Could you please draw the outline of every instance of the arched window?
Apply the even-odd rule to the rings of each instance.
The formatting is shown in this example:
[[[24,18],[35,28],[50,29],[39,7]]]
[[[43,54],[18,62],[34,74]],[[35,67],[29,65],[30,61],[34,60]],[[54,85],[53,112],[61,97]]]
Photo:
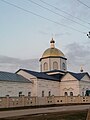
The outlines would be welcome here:
[[[44,91],[42,91],[42,97],[44,97]]]
[[[73,96],[73,92],[70,92],[70,96]]]
[[[64,96],[68,96],[68,93],[66,92],[65,91]]]
[[[44,64],[44,69],[45,71],[48,70],[48,63],[46,61]]]
[[[48,94],[48,96],[51,96],[51,91],[49,91]]]
[[[82,92],[82,96],[84,96],[84,92]]]
[[[66,68],[65,63],[62,64],[62,69],[65,70]]]
[[[58,64],[55,60],[55,62],[53,62],[53,69],[58,69]]]
[[[28,96],[30,97],[31,96],[31,92],[28,92]]]
[[[19,92],[19,97],[22,96],[22,91]]]

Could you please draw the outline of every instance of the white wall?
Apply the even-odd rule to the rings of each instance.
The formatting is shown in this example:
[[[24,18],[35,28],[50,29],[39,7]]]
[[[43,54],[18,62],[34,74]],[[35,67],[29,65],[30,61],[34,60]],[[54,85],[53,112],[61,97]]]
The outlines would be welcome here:
[[[70,92],[73,92],[73,96],[76,96],[80,94],[79,91],[79,82],[75,80],[76,81],[62,81],[60,84],[60,96],[64,96],[64,93],[67,92],[68,94],[68,96],[70,96]]]
[[[26,78],[32,82],[32,91],[31,95],[33,96],[37,96],[37,78],[34,76],[22,70],[20,70],[17,74],[21,75]]]
[[[41,97],[42,96],[42,92],[43,90],[45,92],[45,96],[48,96],[48,92],[51,91],[51,95],[59,96],[60,94],[60,86],[59,82],[50,80],[40,79],[39,79],[34,76],[30,74],[25,72],[26,71],[21,70],[17,73],[28,79],[31,81],[32,81],[32,96],[36,96]]]
[[[73,92],[73,95],[76,96],[80,94],[79,83],[79,81],[70,74],[68,73],[61,79],[60,86],[60,96],[64,96],[64,93],[67,92],[70,97],[70,92]]]
[[[50,58],[51,64],[51,70],[53,70],[53,62],[57,62],[58,64],[58,70],[62,69],[60,67],[60,58]]]
[[[14,82],[6,82],[0,81],[0,97],[5,97],[6,95],[13,96],[19,96],[19,92],[22,92],[22,96],[23,95],[27,96],[29,91],[30,93],[32,90],[32,83],[28,83]]]
[[[60,65],[61,63],[61,68],[59,68],[63,71],[67,71],[67,63],[65,59],[60,58],[60,63],[61,61]],[[63,69],[63,62],[65,65],[65,69]]]
[[[81,95],[81,96],[85,95],[86,91],[86,90],[90,90],[90,79],[88,75],[87,74],[80,80],[78,80],[69,73],[67,73],[62,79],[60,83],[60,96],[64,96],[64,93],[67,92],[68,94],[69,95],[70,95],[70,91],[71,93],[72,91],[74,96]]]
[[[48,96],[49,91],[51,91],[51,95],[58,96],[60,96],[60,86],[59,82],[55,81],[47,80],[42,79],[38,79],[38,85],[37,83],[38,87],[37,86],[38,93],[38,97],[41,97],[42,95],[42,91],[44,91],[44,96]]]
[[[53,58],[53,56],[51,59],[51,57],[49,58],[45,58],[40,61],[41,63],[40,62],[41,71],[44,72],[45,71],[43,65],[44,67],[44,63],[47,62],[48,64],[48,70],[47,71],[53,70],[53,62],[57,62],[58,64],[58,70],[59,70],[66,71],[67,69],[67,65],[66,60],[62,58],[58,58],[57,56],[57,58]],[[62,64],[65,63],[66,69],[64,70]]]
[[[49,71],[50,69],[50,65],[51,67],[50,63],[50,59],[48,58],[44,59],[43,58],[40,62],[41,72],[44,72],[45,71],[44,68],[44,63],[46,62],[48,65],[48,69],[46,71]]]
[[[90,77],[89,79],[88,75],[85,75],[80,81],[79,85],[80,87],[80,93],[83,97],[84,94],[85,96],[86,90],[90,90]]]

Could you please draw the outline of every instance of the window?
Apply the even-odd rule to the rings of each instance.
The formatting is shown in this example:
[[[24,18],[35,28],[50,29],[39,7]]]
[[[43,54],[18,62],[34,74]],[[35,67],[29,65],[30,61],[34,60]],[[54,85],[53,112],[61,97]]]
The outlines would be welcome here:
[[[86,96],[90,96],[90,90],[86,90],[85,96],[86,94]]]
[[[65,70],[66,68],[65,63],[62,64],[62,69]]]
[[[9,97],[9,95],[6,95],[6,97]]]
[[[44,91],[42,91],[42,97],[44,97]]]
[[[44,64],[44,69],[45,71],[48,70],[48,65],[46,61]]]
[[[70,92],[70,96],[73,96],[73,92]]]
[[[19,97],[22,96],[22,92],[19,92]]]
[[[68,96],[68,93],[66,92],[65,91],[64,96]]]
[[[55,60],[55,62],[53,62],[53,69],[58,69],[58,64]]]
[[[31,96],[31,92],[28,92],[28,96],[30,97]]]
[[[51,91],[49,91],[48,94],[48,96],[51,96]]]
[[[84,96],[84,92],[82,92],[82,96]]]

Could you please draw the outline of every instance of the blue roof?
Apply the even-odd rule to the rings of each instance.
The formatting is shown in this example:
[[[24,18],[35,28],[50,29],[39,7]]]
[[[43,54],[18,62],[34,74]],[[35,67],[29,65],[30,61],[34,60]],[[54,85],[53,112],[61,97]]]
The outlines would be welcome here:
[[[83,73],[79,73],[67,72],[68,73],[69,73],[76,78],[76,79],[81,80],[86,74],[90,77],[88,73],[87,72]]]
[[[60,82],[61,80],[61,79],[64,75],[59,73],[58,74],[54,74],[48,75],[53,77],[54,77],[54,78],[59,80]]]
[[[47,73],[33,71],[24,69],[19,69],[22,70],[30,74],[31,74],[36,77],[40,79],[51,80],[55,81],[59,81],[59,79],[53,77],[46,74]],[[17,70],[17,72],[18,72],[18,71]]]
[[[22,76],[15,73],[6,72],[0,71],[0,81],[4,81],[13,82],[19,82],[30,83],[32,82]]]

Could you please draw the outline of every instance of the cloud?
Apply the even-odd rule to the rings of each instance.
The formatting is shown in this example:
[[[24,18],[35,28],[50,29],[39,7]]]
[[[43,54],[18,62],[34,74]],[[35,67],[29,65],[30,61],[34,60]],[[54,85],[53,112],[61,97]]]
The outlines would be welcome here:
[[[66,55],[68,59],[68,68],[73,71],[80,71],[80,69],[81,65],[84,69],[86,71],[90,72],[90,45],[87,44],[83,45],[82,45],[78,43],[71,43],[73,44],[68,44],[66,47],[66,52],[67,50]]]
[[[34,70],[38,71],[39,69],[39,62],[38,61],[40,60],[36,59],[32,59],[24,60],[16,58],[9,57],[5,56],[0,56],[0,71],[6,71],[11,72],[15,72],[19,69],[23,68],[31,70]]]

